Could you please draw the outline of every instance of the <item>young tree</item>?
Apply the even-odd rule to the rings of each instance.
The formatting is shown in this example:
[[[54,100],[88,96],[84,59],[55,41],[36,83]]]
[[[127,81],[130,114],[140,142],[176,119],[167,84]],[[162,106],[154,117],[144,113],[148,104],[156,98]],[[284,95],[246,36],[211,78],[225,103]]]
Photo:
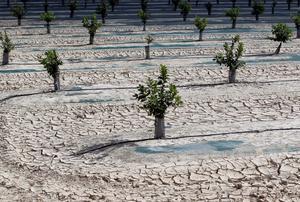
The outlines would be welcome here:
[[[213,5],[212,6],[211,2],[209,2],[205,4],[205,6],[207,10],[209,17],[211,14],[211,13]]]
[[[229,83],[234,83],[236,80],[236,70],[239,68],[244,66],[245,64],[245,62],[239,59],[242,57],[244,50],[244,45],[241,41],[240,43],[240,39],[239,35],[236,35],[232,40],[231,45],[230,45],[226,42],[224,45],[225,54],[221,53],[219,53],[215,56],[214,60],[220,65],[222,65],[222,64],[228,67],[229,69],[229,75],[228,77]]]
[[[118,0],[109,0],[109,3],[111,7],[111,11],[114,12],[115,6],[118,4]]]
[[[275,12],[275,8],[277,4],[277,0],[273,0],[272,3],[272,14],[273,16]]]
[[[269,39],[276,41],[280,42],[280,43],[275,52],[275,54],[279,54],[281,49],[282,43],[285,43],[291,39],[292,35],[292,31],[287,25],[282,23],[278,23],[278,24],[273,26],[272,29],[272,34],[276,36]]]
[[[177,90],[175,85],[169,83],[169,78],[167,66],[163,65],[160,65],[160,75],[157,80],[154,80],[149,78],[145,87],[144,85],[138,85],[138,92],[134,96],[138,101],[142,103],[141,108],[146,110],[149,116],[155,116],[155,132],[154,139],[161,139],[165,138],[165,124],[164,120],[167,109],[171,106],[175,108],[182,105],[181,98]]]
[[[96,13],[101,15],[102,23],[105,24],[105,20],[108,14],[107,15],[108,6],[104,0],[102,0],[101,4],[97,6]]]
[[[55,20],[55,16],[53,12],[44,12],[46,13],[42,13],[40,17],[41,19],[42,20],[46,22],[47,32],[47,34],[50,34],[51,33],[50,26],[50,22],[54,20]]]
[[[3,56],[2,65],[6,65],[9,64],[9,53],[13,50],[15,46],[14,45],[11,41],[11,40],[7,34],[5,30],[4,34],[3,35],[0,31],[0,34],[1,48],[3,48]]]
[[[240,8],[232,8],[228,10],[227,10],[225,14],[228,18],[229,16],[232,21],[232,29],[236,28],[236,23],[237,17],[238,17],[240,12],[239,9]]]
[[[292,18],[295,24],[297,31],[297,38],[300,38],[300,12],[299,14],[295,16]]]
[[[50,50],[45,52],[44,57],[40,56],[39,59],[39,61],[44,67],[47,71],[50,76],[53,77],[54,83],[54,91],[59,91],[60,89],[60,74],[59,65],[61,65],[64,63],[59,58],[57,52],[54,50]]]
[[[26,12],[27,8],[27,4],[28,0],[21,0],[21,1],[23,4],[24,9]]]
[[[291,3],[294,1],[292,0],[287,0],[288,9],[289,11],[291,7]]]
[[[207,21],[204,17],[202,20],[199,16],[196,16],[194,23],[197,28],[199,31],[199,41],[202,41],[203,40],[202,37],[203,32],[205,29],[207,25]]]
[[[17,5],[15,5],[12,9],[11,11],[13,16],[16,17],[17,17],[18,22],[18,26],[21,26],[21,20],[25,14],[25,11],[23,6],[19,4]]]
[[[77,5],[78,7],[77,2],[77,0],[70,0],[68,5],[70,12],[70,18],[73,18],[74,17],[74,13],[76,9],[77,11]]]
[[[149,17],[148,13],[143,11],[144,10],[140,10],[138,13],[138,15],[141,20],[143,24],[143,31],[146,31],[146,25],[147,21],[149,18]]]
[[[254,1],[254,3],[252,7],[253,11],[252,9],[252,15],[255,15],[256,21],[260,20],[259,19],[259,15],[263,14],[264,10],[264,4],[261,2]]]
[[[148,4],[148,0],[141,0],[141,8],[145,13],[147,10]]]
[[[150,45],[153,41],[154,40],[152,36],[151,35],[147,35],[145,39],[147,44],[145,47],[146,59],[150,59]]]
[[[188,15],[192,8],[190,4],[186,1],[182,1],[179,5],[180,10],[181,8],[181,13],[183,17],[183,21],[186,21],[186,19]]]
[[[178,6],[180,2],[180,0],[172,0],[173,6],[174,6],[173,9],[175,11],[177,11]]]
[[[83,16],[82,24],[83,22],[83,27],[87,28],[90,36],[89,44],[92,45],[94,42],[94,38],[97,31],[102,25],[101,23],[97,21],[97,19],[96,15],[93,15],[91,18],[90,22],[89,23],[89,18],[85,16],[84,18]]]
[[[235,8],[236,6],[236,0],[231,0],[232,4],[232,8]]]
[[[48,12],[48,6],[49,8],[48,0],[45,0],[44,3],[43,7],[44,5],[44,12]]]

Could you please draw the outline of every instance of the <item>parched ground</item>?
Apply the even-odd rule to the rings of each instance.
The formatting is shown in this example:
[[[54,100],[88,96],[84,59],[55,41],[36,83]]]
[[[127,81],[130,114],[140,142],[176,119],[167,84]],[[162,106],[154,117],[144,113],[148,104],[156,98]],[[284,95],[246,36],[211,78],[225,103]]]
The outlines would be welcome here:
[[[1,30],[6,29],[16,44],[16,49],[12,52],[10,65],[0,67],[0,201],[262,201],[300,201],[300,57],[299,53],[300,41],[293,36],[293,40],[283,44],[282,53],[276,56],[272,55],[279,43],[268,40],[271,35],[272,20],[281,20],[280,15],[273,17],[268,14],[258,23],[248,22],[250,17],[241,17],[236,30],[229,30],[230,24],[217,10],[216,17],[211,17],[202,43],[197,41],[198,35],[191,18],[185,23],[171,19],[156,25],[155,18],[148,27],[148,32],[154,36],[155,40],[151,47],[152,60],[144,60],[144,33],[139,25],[132,19],[124,23],[113,17],[96,34],[95,45],[87,46],[88,36],[79,19],[54,21],[51,35],[45,35],[45,29],[40,21],[27,19],[22,27],[14,27],[15,20],[0,20]],[[166,126],[167,140],[152,140],[154,120],[141,109],[133,97],[137,85],[144,82],[147,77],[157,77],[159,64],[166,64],[169,68],[170,80],[177,85],[184,104],[176,109],[170,109],[166,116]],[[212,59],[235,34],[239,34],[247,49],[243,58],[248,64],[237,71],[237,84],[227,84],[227,68],[216,65]],[[36,59],[48,49],[56,49],[65,64],[61,66],[62,91],[52,94],[52,81]],[[282,20],[287,21],[289,16],[283,15]],[[153,6],[160,2],[153,0]],[[278,12],[284,11],[281,6]]]

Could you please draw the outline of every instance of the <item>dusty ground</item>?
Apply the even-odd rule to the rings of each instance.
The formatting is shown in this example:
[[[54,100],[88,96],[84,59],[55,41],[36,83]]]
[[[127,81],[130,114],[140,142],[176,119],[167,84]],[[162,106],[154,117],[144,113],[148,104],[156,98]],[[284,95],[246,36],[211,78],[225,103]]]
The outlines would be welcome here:
[[[151,48],[152,60],[144,60],[144,33],[140,31],[140,26],[124,25],[112,20],[97,33],[94,46],[86,45],[88,38],[86,30],[82,28],[79,20],[63,22],[54,22],[52,35],[41,34],[46,30],[40,23],[24,20],[24,27],[7,29],[12,36],[17,48],[11,53],[11,64],[0,68],[0,119],[0,201],[300,201],[300,173],[300,40],[296,39],[284,44],[280,56],[270,56],[279,44],[268,40],[272,23],[239,24],[236,32],[228,29],[229,24],[210,24],[202,42],[197,42],[198,35],[191,23],[172,26],[149,26],[148,32],[154,35],[155,40]],[[136,86],[147,78],[157,76],[159,64],[169,65],[171,81],[177,85],[184,102],[182,107],[168,111],[166,118],[167,140],[129,141],[153,138],[153,119],[140,109],[132,96],[136,91]],[[214,64],[212,60],[215,53],[222,50],[223,43],[239,33],[246,48],[244,59],[247,63],[246,67],[238,70],[238,84],[226,84],[227,69]],[[37,57],[46,50],[56,48],[65,64],[61,66],[62,92],[51,93],[52,81],[37,61]],[[225,151],[210,146],[222,142],[228,143],[238,141],[238,146]],[[129,142],[101,149],[103,145],[122,141]],[[15,21],[0,20],[0,25],[8,27]],[[188,148],[179,152],[178,148]],[[148,152],[141,152],[145,147]]]

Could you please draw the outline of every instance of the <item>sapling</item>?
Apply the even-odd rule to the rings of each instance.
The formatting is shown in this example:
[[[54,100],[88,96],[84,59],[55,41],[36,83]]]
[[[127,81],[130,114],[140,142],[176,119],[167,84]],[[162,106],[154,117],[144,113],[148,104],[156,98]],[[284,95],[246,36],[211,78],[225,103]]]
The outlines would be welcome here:
[[[176,11],[177,11],[178,6],[180,2],[180,0],[172,0],[173,6],[173,10]]]
[[[13,6],[11,10],[13,16],[16,17],[17,17],[18,22],[18,26],[21,26],[21,21],[24,15],[25,15],[25,11],[23,6],[19,4],[18,4],[14,6]]]
[[[205,4],[205,6],[207,10],[209,17],[211,14],[212,8],[213,6],[211,2],[209,2]]]
[[[53,78],[54,90],[55,91],[59,91],[60,89],[60,74],[59,65],[62,65],[63,63],[59,57],[58,56],[57,52],[54,50],[50,50],[45,52],[44,57],[40,56],[39,59],[39,61],[44,67],[47,71],[49,75]]]
[[[287,25],[282,23],[278,23],[277,25],[272,26],[272,34],[276,36],[269,38],[272,40],[280,42],[280,43],[275,52],[275,54],[279,54],[281,49],[282,43],[285,43],[291,39],[292,35],[292,31]]]
[[[97,6],[96,13],[101,15],[102,23],[105,24],[105,20],[108,14],[107,15],[108,6],[104,0],[102,0],[101,4]]]
[[[256,22],[257,21],[259,20],[259,15],[263,14],[264,12],[264,4],[261,2],[254,1],[254,3],[252,7],[253,11],[252,9],[252,15],[255,15]]]
[[[1,43],[0,45],[3,50],[3,56],[2,65],[6,65],[9,64],[9,55],[10,53],[15,47],[11,40],[6,32],[5,30],[3,35],[1,31],[0,34],[0,39]]]
[[[44,12],[46,13],[42,13],[40,17],[41,19],[42,20],[46,22],[47,32],[47,34],[50,34],[51,33],[50,26],[50,22],[52,22],[56,18],[53,12]]]
[[[73,18],[74,17],[74,13],[76,9],[77,11],[77,5],[78,7],[77,2],[77,0],[70,0],[68,5],[70,12],[70,18]]]
[[[154,40],[152,36],[151,35],[147,35],[145,38],[147,45],[145,47],[146,59],[150,59],[150,45],[153,41]]]
[[[157,80],[155,80],[148,78],[146,85],[138,85],[138,92],[133,96],[142,104],[141,108],[146,110],[149,116],[155,116],[155,126],[154,139],[161,139],[165,138],[165,124],[164,120],[166,112],[169,107],[173,107],[175,108],[183,104],[180,96],[175,85],[169,82],[168,69],[166,65],[160,65],[160,74]]]
[[[110,8],[111,6],[111,10],[113,13],[116,5],[117,5],[119,1],[117,0],[109,0]]]
[[[141,20],[143,24],[143,31],[146,31],[146,25],[147,21],[149,18],[150,17],[147,12],[146,12],[142,10],[141,9],[138,13],[138,16]]]
[[[196,16],[194,23],[197,28],[199,31],[199,41],[202,41],[203,40],[202,37],[203,32],[205,29],[207,25],[207,21],[204,17],[202,20],[199,16]]]
[[[190,4],[186,1],[182,1],[179,5],[179,7],[181,10],[181,14],[183,17],[183,21],[186,21],[186,19],[188,15],[192,8]]]
[[[296,28],[297,32],[297,38],[300,38],[300,13],[297,14],[299,15],[297,15],[292,18],[294,23],[295,23]]]
[[[238,17],[240,12],[239,8],[232,8],[228,10],[227,10],[225,14],[228,18],[229,16],[232,21],[232,29],[235,29],[236,27],[236,23],[237,17]]]
[[[233,37],[231,44],[228,44],[227,41],[224,45],[225,54],[221,53],[219,53],[215,56],[214,60],[220,65],[222,65],[222,64],[228,67],[229,68],[229,72],[228,79],[229,83],[234,83],[236,80],[236,70],[239,68],[244,66],[245,64],[245,62],[239,59],[242,57],[244,50],[244,45],[241,41],[240,43],[240,39],[239,35],[235,35],[237,36]]]
[[[94,38],[97,31],[102,25],[103,24],[97,21],[97,16],[94,14],[91,18],[89,22],[89,18],[85,16],[85,18],[84,16],[82,21],[83,25],[83,27],[84,27],[89,30],[88,31],[90,36],[89,44],[92,45],[94,42]]]

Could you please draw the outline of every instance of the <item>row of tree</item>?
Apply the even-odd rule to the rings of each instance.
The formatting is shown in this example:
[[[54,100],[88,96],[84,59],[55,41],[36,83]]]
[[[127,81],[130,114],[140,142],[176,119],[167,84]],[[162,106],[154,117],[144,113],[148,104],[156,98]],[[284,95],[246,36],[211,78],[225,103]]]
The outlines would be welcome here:
[[[280,23],[273,26],[272,29],[272,33],[275,37],[269,37],[269,39],[280,42],[280,43],[275,52],[275,54],[279,54],[281,49],[282,43],[286,43],[287,41],[291,40],[292,35],[292,31],[286,24]],[[82,21],[84,27],[88,30],[90,38],[89,39],[89,43],[91,46],[94,42],[95,35],[97,31],[102,25],[97,19],[96,15],[91,16],[93,17],[87,18],[89,17],[84,17]],[[15,47],[11,40],[5,31],[4,34],[0,33],[1,46],[3,49],[3,57],[2,64],[6,66],[9,62],[9,54]],[[199,31],[199,41],[203,41],[203,33],[207,25],[207,21],[205,18],[201,18],[197,16],[195,19],[194,23]],[[41,18],[47,22],[46,26],[47,28],[47,33],[50,33],[50,22],[56,17],[50,12],[46,12],[41,15]],[[146,42],[145,51],[146,59],[150,59],[150,44],[154,41],[153,36],[149,35],[145,38]],[[300,15],[298,15],[293,18],[297,28],[297,38],[300,38]]]

